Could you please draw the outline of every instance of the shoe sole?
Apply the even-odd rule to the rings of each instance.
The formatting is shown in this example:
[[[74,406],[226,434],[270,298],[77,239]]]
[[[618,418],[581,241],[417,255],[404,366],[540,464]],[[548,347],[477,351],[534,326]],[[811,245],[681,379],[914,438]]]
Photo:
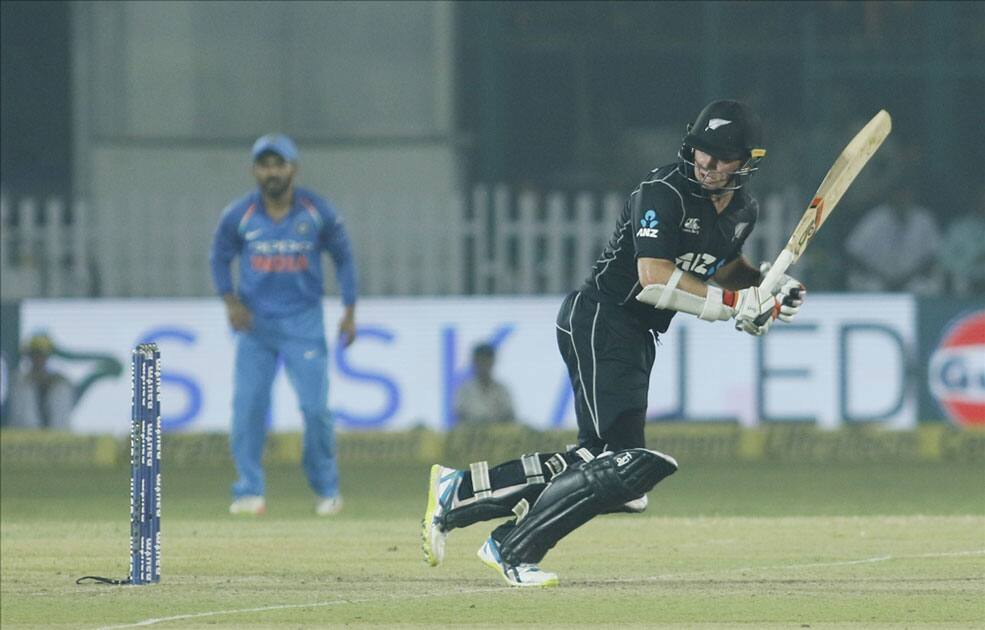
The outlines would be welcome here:
[[[430,473],[429,486],[426,511],[422,523],[422,548],[424,555],[424,559],[428,566],[434,567],[439,565],[440,561],[431,546],[430,533],[437,504],[438,494],[438,488],[440,480],[442,467],[437,463],[431,467]]]
[[[559,580],[556,576],[541,583],[517,583],[510,580],[502,569],[500,563],[491,558],[487,557],[483,552],[486,547],[485,543],[476,554],[484,564],[494,570],[509,586],[519,588],[542,588],[558,586]]]
[[[235,510],[237,511],[230,510],[230,514],[236,516],[260,516],[265,514],[266,510],[265,506],[257,510]]]
[[[336,506],[328,510],[319,511],[316,507],[315,512],[316,516],[333,516],[338,514],[342,512],[343,508],[343,504],[337,504]]]

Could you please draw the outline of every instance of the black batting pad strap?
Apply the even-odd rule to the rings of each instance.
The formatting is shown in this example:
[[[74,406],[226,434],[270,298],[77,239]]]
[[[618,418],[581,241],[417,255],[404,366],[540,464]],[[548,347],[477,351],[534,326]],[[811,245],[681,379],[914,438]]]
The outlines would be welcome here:
[[[538,453],[525,454],[520,457],[526,478],[529,483],[542,483],[545,481],[540,457]]]
[[[562,473],[568,468],[568,464],[563,454],[558,453],[551,456],[544,464],[548,469],[550,478],[552,479]]]
[[[596,456],[590,448],[582,447],[570,447],[567,451],[560,453],[556,453],[549,456],[545,454],[540,455],[542,464],[546,469],[545,480],[549,481],[561,474],[570,467],[583,465],[588,462],[592,461]]]
[[[517,523],[521,522],[525,517],[529,511],[530,503],[524,498],[519,501],[512,509],[517,518]]]
[[[576,450],[575,453],[581,460],[585,462],[589,462],[593,460],[596,456],[588,449],[583,447]]]
[[[470,470],[474,495],[477,499],[481,499],[489,497],[491,493],[491,486],[489,474],[489,468],[487,460],[470,464]]]

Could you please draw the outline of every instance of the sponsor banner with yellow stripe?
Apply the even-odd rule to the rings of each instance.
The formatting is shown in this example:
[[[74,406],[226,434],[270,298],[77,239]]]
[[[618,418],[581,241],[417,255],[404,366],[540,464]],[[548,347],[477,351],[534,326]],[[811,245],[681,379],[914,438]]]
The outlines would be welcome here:
[[[924,425],[913,431],[887,431],[865,426],[835,431],[822,431],[806,425],[770,425],[748,430],[733,424],[660,424],[647,426],[647,442],[650,447],[675,456],[681,463],[758,461],[799,462],[961,461],[985,463],[985,431],[960,430],[944,424]],[[478,460],[505,461],[525,453],[563,450],[577,441],[575,431],[537,431],[517,425],[495,425],[464,428],[442,433],[423,428],[400,432],[358,432],[338,434],[337,447],[341,462],[441,463],[459,467]],[[112,436],[82,436],[66,433],[7,430],[0,432],[0,459],[5,467],[111,467],[129,463],[129,440]],[[206,465],[231,466],[227,434],[222,433],[166,434],[163,445],[164,466]],[[270,464],[299,463],[301,454],[301,436],[295,432],[270,435],[264,460]]]

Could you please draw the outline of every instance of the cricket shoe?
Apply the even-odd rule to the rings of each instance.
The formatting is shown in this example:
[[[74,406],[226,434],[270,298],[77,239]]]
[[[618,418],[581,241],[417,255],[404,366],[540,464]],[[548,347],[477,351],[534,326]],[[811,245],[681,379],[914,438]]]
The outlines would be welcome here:
[[[453,502],[464,475],[463,471],[445,467],[436,464],[431,467],[426,511],[422,523],[422,546],[425,562],[430,566],[438,566],[444,559],[446,537],[449,532],[443,528],[443,518],[446,512],[452,508]]]
[[[338,514],[343,509],[343,500],[340,494],[335,496],[319,497],[315,505],[315,513],[319,516],[328,516]]]
[[[499,549],[499,545],[491,535],[479,550],[477,555],[486,565],[496,570],[510,586],[525,587],[550,587],[557,586],[559,582],[558,577],[555,573],[547,572],[542,570],[534,564],[508,565],[502,560]]]
[[[245,514],[258,516],[264,514],[266,510],[265,500],[263,496],[250,495],[236,498],[229,507],[230,514]]]

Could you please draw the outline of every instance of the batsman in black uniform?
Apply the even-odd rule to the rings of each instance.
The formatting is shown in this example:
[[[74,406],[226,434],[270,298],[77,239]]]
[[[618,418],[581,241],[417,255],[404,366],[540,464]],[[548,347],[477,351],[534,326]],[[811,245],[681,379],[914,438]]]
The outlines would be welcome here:
[[[583,285],[563,300],[556,322],[558,344],[574,388],[579,444],[564,453],[534,453],[490,468],[487,462],[473,463],[468,471],[433,465],[422,535],[426,562],[434,567],[442,561],[446,536],[452,529],[503,516],[517,517],[495,529],[479,551],[479,557],[513,586],[549,586],[557,584],[557,575],[539,569],[537,563],[563,537],[598,514],[617,511],[642,512],[646,507],[648,490],[678,469],[674,458],[645,447],[644,430],[649,380],[658,334],[665,332],[677,311],[710,321],[735,319],[735,328],[756,336],[764,334],[776,319],[791,321],[807,293],[800,282],[786,275],[776,295],[758,288],[766,269],[755,268],[742,255],[742,247],[757,222],[758,204],[745,187],[765,156],[759,122],[749,108],[737,101],[723,100],[709,103],[687,129],[676,163],[657,168],[631,193],[613,235]]]

